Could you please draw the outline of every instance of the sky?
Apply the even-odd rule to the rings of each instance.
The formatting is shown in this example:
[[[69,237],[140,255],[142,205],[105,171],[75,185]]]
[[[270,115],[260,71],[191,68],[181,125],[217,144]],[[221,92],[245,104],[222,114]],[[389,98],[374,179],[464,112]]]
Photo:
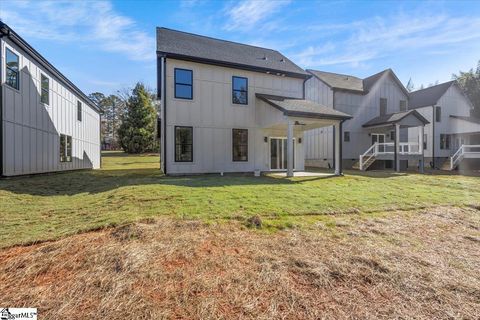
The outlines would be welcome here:
[[[451,80],[452,74],[475,67],[480,59],[480,1],[294,1],[284,0],[208,1],[196,0],[174,1],[44,1],[0,0],[0,19],[11,27],[82,90],[86,93],[99,92],[111,94],[131,87],[139,81],[156,90],[155,27],[164,27],[278,50],[301,67],[352,75],[363,78],[391,67],[405,85],[411,78],[416,87]]]

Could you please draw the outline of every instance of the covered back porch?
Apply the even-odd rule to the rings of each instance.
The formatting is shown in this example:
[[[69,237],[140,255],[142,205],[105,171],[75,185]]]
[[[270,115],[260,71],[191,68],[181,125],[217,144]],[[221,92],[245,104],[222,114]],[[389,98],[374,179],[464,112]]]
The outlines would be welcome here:
[[[266,135],[264,140],[270,144],[269,149],[270,167],[271,171],[285,171],[287,177],[293,177],[296,163],[295,154],[295,145],[302,143],[303,137],[303,133],[308,130],[324,127],[334,126],[335,133],[334,137],[335,151],[335,156],[334,175],[342,175],[342,157],[341,153],[342,147],[342,123],[352,117],[346,114],[308,100],[261,94],[256,93],[256,97],[263,103],[263,107],[258,108],[259,114],[257,118]],[[300,157],[304,157],[304,153],[301,153]]]
[[[359,169],[363,171],[366,170],[378,160],[389,161],[393,161],[393,169],[398,172],[401,170],[401,165],[402,161],[417,161],[418,165],[419,171],[423,173],[424,163],[424,126],[429,123],[420,113],[415,110],[383,115],[372,119],[362,126],[369,131],[369,135],[372,136],[372,146],[359,156]],[[408,133],[404,130],[413,127],[419,127],[418,142],[408,142]],[[392,142],[386,142],[386,136],[390,136]]]

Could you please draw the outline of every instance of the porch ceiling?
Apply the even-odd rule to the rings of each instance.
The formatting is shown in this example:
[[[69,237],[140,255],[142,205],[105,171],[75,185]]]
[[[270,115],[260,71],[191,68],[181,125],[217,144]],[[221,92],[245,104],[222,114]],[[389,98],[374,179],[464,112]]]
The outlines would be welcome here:
[[[288,126],[288,122],[291,121],[294,123],[294,132],[300,132],[325,127],[327,127],[338,124],[341,120],[317,119],[297,117],[290,117],[286,116],[282,122],[274,123],[264,129],[268,129],[287,130]]]

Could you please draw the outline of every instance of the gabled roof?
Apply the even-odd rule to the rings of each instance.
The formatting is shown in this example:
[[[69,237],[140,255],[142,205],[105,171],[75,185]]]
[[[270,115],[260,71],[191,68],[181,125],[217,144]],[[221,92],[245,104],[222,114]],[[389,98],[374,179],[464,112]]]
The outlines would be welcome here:
[[[426,118],[421,115],[418,111],[414,110],[410,110],[408,111],[407,111],[395,113],[383,115],[376,117],[363,124],[363,127],[369,127],[386,125],[390,124],[394,124],[400,121],[406,117],[410,115],[412,115],[416,117],[422,122],[427,125],[429,122]]]
[[[273,74],[286,75],[301,78],[309,78],[310,74],[305,71],[279,52],[275,50],[249,45],[194,34],[165,28],[157,28],[157,54],[179,59],[199,62],[261,72],[269,72]]]
[[[322,71],[307,69],[307,71],[314,75],[318,79],[325,83],[333,89],[338,89],[342,90],[355,91],[362,93],[364,92],[363,81],[362,79],[353,76]]]
[[[458,119],[474,123],[479,124],[480,124],[480,118],[473,117],[469,116],[462,116],[450,115],[451,118]]]
[[[387,69],[366,78],[362,79],[354,76],[327,72],[309,69],[307,71],[326,84],[333,89],[349,91],[356,93],[363,94],[367,94],[378,81],[386,74],[390,74],[403,92],[408,96],[408,92],[401,82],[395,74],[392,69]]]
[[[409,108],[412,109],[436,105],[438,101],[445,93],[456,81],[447,82],[416,91],[410,93]]]
[[[10,27],[6,24],[0,21],[0,35],[6,36],[22,49],[22,50],[36,61],[40,65],[57,78],[58,81],[60,82],[70,90],[80,97],[91,107],[97,112],[102,113],[101,108],[95,103],[84,93],[67,78],[57,69],[49,62],[37,51],[21,37]]]
[[[318,118],[345,120],[353,118],[347,114],[311,101],[301,99],[256,93],[256,97],[283,112],[287,116]]]

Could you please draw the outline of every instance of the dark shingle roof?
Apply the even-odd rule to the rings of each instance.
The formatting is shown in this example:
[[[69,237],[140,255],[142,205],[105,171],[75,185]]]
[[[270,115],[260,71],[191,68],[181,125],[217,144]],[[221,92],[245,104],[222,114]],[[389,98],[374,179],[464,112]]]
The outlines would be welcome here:
[[[205,63],[219,64],[238,68],[265,72],[280,73],[295,77],[308,78],[310,75],[279,52],[275,50],[269,49],[223,40],[208,37],[164,28],[157,28],[157,52],[168,56],[198,61]]]
[[[333,89],[345,90],[359,93],[364,94],[368,93],[377,81],[382,78],[385,74],[391,74],[394,79],[403,92],[408,96],[408,92],[392,70],[391,69],[387,69],[378,73],[363,79],[354,76],[327,72],[309,69],[306,70],[324,82],[328,85]]]
[[[444,83],[427,88],[416,91],[410,93],[409,108],[412,109],[435,105],[438,101],[443,95],[450,87],[456,81],[450,81]]]
[[[344,120],[352,118],[350,115],[316,103],[311,101],[300,99],[256,93],[256,97],[264,101],[274,107],[282,111],[286,116],[292,116],[333,119]]]
[[[319,79],[324,82],[332,88],[339,89],[354,91],[359,91],[357,92],[363,93],[364,90],[363,85],[363,80],[359,78],[353,76],[333,73],[315,70],[307,69],[308,73],[309,72]]]
[[[452,118],[463,120],[474,123],[479,124],[480,124],[480,118],[473,117],[469,116],[462,116],[450,115],[451,119]]]
[[[382,115],[374,118],[363,124],[363,127],[368,127],[384,125],[397,123],[407,116],[412,115],[416,116],[417,118],[425,124],[429,124],[429,121],[421,115],[418,111],[414,110],[410,110],[408,111]]]

